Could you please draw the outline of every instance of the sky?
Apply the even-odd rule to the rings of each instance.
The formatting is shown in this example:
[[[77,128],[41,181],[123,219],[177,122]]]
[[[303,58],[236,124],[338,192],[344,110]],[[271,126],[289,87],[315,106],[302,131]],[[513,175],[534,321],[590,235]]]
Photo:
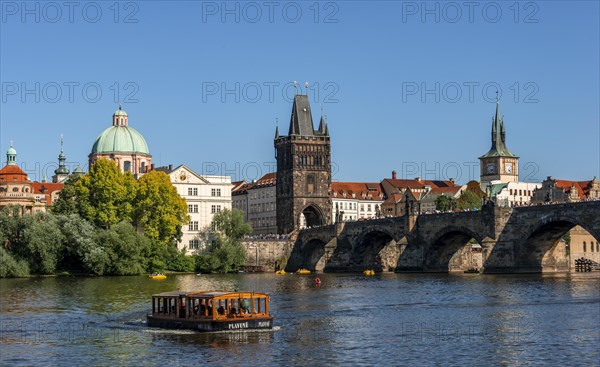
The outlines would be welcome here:
[[[34,181],[52,176],[60,149],[60,136],[64,133],[64,148],[71,171],[79,164],[85,165],[95,138],[111,124],[111,118],[120,101],[129,115],[129,124],[144,135],[156,165],[183,164],[202,174],[224,174],[235,180],[253,180],[274,169],[273,137],[277,123],[282,134],[287,133],[294,91],[293,81],[298,81],[298,94],[308,91],[315,125],[326,114],[331,136],[334,181],[380,181],[396,170],[399,178],[454,179],[462,183],[479,178],[478,158],[490,149],[491,120],[495,112],[497,89],[506,129],[508,149],[520,157],[520,181],[540,182],[548,176],[583,181],[600,175],[600,9],[597,1],[472,2],[372,1],[226,1],[136,1],[54,2],[1,0],[0,5],[0,150],[2,163],[11,140],[18,152],[18,163]]]

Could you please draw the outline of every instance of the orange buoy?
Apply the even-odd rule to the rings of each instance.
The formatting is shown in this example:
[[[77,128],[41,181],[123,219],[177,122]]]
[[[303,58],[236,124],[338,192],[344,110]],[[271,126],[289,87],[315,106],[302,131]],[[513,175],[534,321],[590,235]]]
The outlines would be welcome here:
[[[315,278],[315,283],[316,285],[320,285],[321,283],[321,282],[320,278],[316,277],[318,278]]]

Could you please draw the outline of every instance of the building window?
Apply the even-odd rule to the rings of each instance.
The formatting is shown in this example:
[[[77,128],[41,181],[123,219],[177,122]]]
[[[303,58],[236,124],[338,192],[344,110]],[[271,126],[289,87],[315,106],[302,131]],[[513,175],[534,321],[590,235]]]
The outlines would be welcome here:
[[[219,205],[212,205],[211,208],[211,213],[213,214],[221,212],[221,206]]]
[[[587,247],[586,243],[584,240],[583,245],[583,251],[585,254]]]
[[[600,252],[600,245],[597,240],[596,245],[596,252]]]
[[[198,221],[190,221],[188,225],[188,230],[191,231],[197,231],[198,229]]]
[[[368,204],[367,207],[367,211],[369,211],[370,213],[371,209],[371,204]]]
[[[142,161],[140,165],[140,169],[139,171],[140,173],[144,173],[145,171],[145,162]]]
[[[314,193],[315,185],[315,180],[314,175],[308,175],[307,178],[307,185],[306,189],[308,194],[310,194]]]
[[[129,161],[124,161],[124,171],[126,172],[130,172],[131,170],[131,162]]]
[[[198,188],[188,188],[188,196],[198,196]]]
[[[217,189],[213,188],[212,190],[211,188],[211,196],[216,197],[214,196],[219,197],[221,196],[221,189]]]
[[[189,204],[188,207],[188,212],[191,213],[198,213],[198,205],[196,204]]]
[[[200,243],[199,239],[192,239],[194,240],[189,240],[189,249],[193,249],[195,250],[199,249],[199,245]]]
[[[360,209],[361,212],[364,212],[364,204],[361,204]]]

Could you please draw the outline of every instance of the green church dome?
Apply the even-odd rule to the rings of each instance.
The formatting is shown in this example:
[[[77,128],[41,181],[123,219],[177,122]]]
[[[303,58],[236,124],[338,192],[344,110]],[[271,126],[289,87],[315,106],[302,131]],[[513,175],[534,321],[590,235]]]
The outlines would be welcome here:
[[[126,126],[111,126],[102,132],[96,139],[92,148],[91,154],[112,154],[116,153],[139,154],[143,154],[150,155],[146,141],[140,133],[132,127]]]
[[[7,154],[12,155],[16,155],[17,153],[13,146],[11,145],[7,151]]]

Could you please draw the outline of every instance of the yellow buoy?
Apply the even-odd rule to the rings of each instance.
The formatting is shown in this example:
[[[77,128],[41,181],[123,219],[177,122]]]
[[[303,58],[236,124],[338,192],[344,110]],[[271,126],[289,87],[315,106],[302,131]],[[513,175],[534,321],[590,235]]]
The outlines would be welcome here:
[[[310,270],[303,268],[301,269],[299,269],[295,272],[298,274],[310,274],[311,272]]]
[[[274,273],[278,275],[282,275],[286,274],[285,270],[279,270]]]
[[[375,274],[374,270],[366,269],[368,270],[364,270],[363,273],[366,276],[371,276],[375,275]]]

